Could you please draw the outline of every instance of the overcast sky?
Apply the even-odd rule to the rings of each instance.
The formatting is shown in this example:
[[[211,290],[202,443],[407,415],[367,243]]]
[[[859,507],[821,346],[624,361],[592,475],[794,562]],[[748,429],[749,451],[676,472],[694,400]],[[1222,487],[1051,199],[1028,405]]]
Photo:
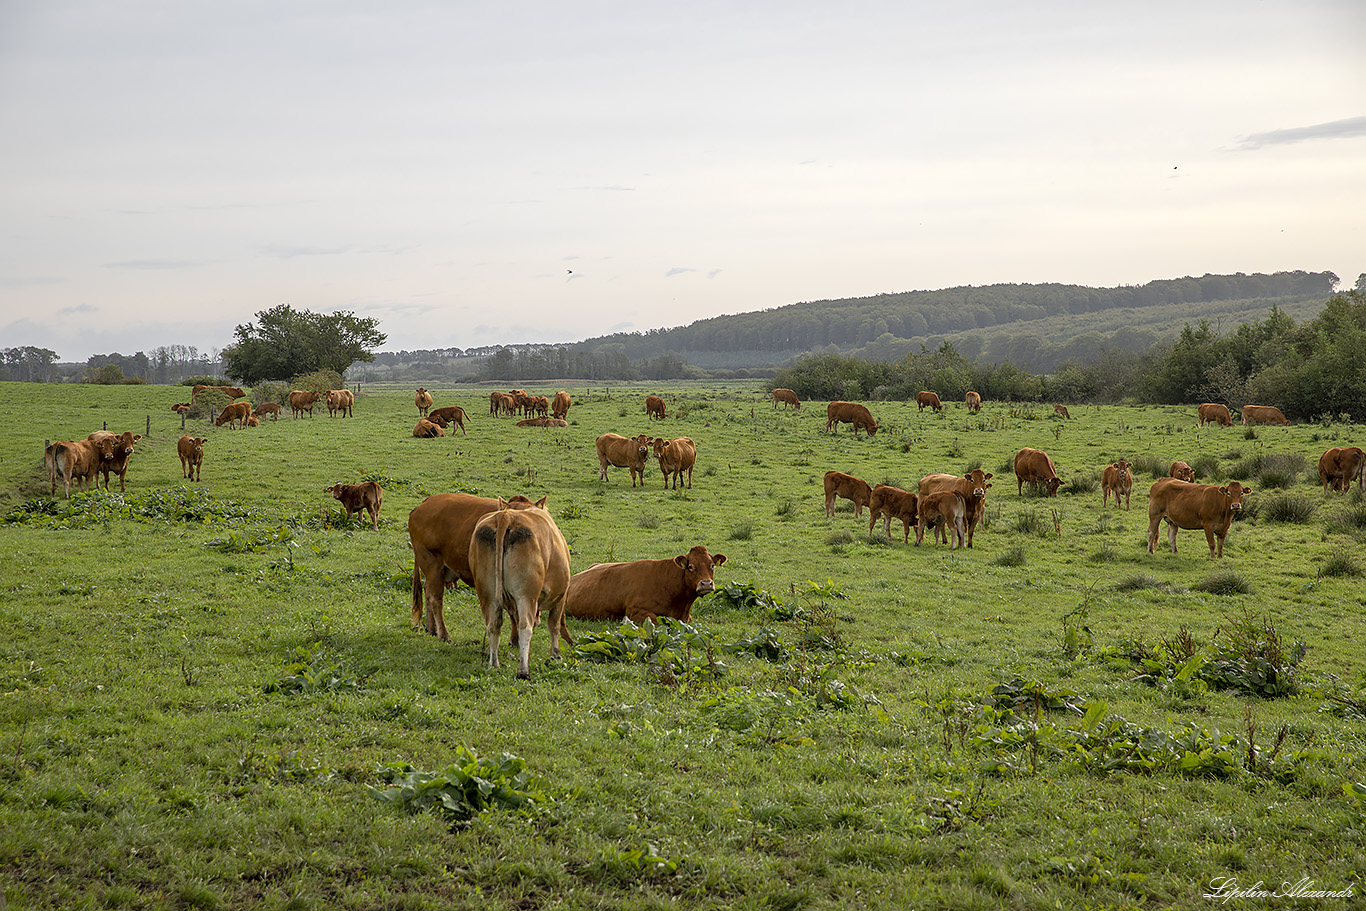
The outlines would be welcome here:
[[[233,327],[278,304],[378,318],[389,350],[579,339],[818,299],[999,282],[1065,282],[1107,287],[1209,272],[1335,271],[1348,288],[1366,267],[1366,4],[1359,0],[1143,0],[1139,2],[919,2],[470,0],[0,0],[0,346],[51,347],[63,361],[184,343],[205,351],[231,343]]]

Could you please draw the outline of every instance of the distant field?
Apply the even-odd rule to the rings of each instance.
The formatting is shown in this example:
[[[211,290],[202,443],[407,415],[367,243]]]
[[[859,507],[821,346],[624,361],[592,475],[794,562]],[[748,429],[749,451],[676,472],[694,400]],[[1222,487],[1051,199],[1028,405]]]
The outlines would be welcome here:
[[[0,886],[11,908],[257,908],[1210,908],[1216,888],[1313,880],[1312,889],[1363,892],[1366,833],[1366,503],[1360,493],[1323,495],[1315,468],[1326,447],[1366,445],[1361,425],[1197,429],[1194,407],[1074,406],[1065,421],[1048,406],[986,402],[980,416],[951,401],[940,416],[909,403],[867,403],[882,427],[876,437],[825,432],[825,402],[776,410],[756,382],[568,387],[575,400],[566,429],[521,428],[488,414],[487,387],[431,388],[437,405],[462,404],[471,416],[467,435],[415,440],[412,387],[362,387],[351,419],[314,415],[233,431],[171,414],[185,387],[0,385]],[[407,513],[430,493],[543,496],[570,545],[575,572],[601,561],[670,557],[700,543],[728,556],[710,596],[671,643],[607,623],[570,623],[588,654],[552,663],[544,626],[533,635],[531,681],[486,668],[477,602],[466,587],[446,595],[447,645],[409,627]],[[831,468],[912,490],[923,474],[993,471],[989,520],[969,551],[889,541],[843,500],[826,520],[820,479]],[[1194,464],[1209,483],[1237,476],[1255,490],[1216,563],[1199,530],[1178,533],[1179,554],[1146,552],[1147,486],[1176,458]],[[445,771],[468,750],[487,760],[508,752],[525,763],[531,808],[445,816],[376,799],[406,773]],[[52,499],[41,465],[43,440],[77,439],[100,427],[144,433],[125,492]],[[664,491],[657,466],[635,490],[623,468],[600,482],[593,440],[604,431],[692,437],[700,450],[692,490]],[[1049,451],[1066,483],[1056,499],[1017,493],[1009,460],[1024,445]],[[379,530],[345,519],[323,487],[369,476],[386,488]],[[1121,456],[1139,464],[1130,510],[1102,507],[1099,471]],[[184,482],[174,446],[182,431],[207,438],[202,484]],[[645,393],[664,395],[670,418],[646,422]]]

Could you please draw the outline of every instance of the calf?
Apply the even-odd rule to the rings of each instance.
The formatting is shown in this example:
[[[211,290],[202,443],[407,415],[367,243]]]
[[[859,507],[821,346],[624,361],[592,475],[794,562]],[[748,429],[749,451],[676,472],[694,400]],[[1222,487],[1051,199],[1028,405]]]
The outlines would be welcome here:
[[[201,438],[195,438],[187,435],[180,438],[177,444],[177,450],[182,466],[182,477],[198,482],[202,471],[203,449],[208,440]]]
[[[981,395],[974,391],[968,391],[965,395],[966,408],[970,411],[980,413],[981,409]]]
[[[383,493],[382,488],[377,482],[369,481],[359,484],[336,484],[324,489],[329,492],[342,504],[348,519],[354,514],[359,515],[363,511],[368,512],[372,521],[372,528],[378,531],[378,515],[382,505]]]
[[[790,405],[798,411],[801,407],[801,403],[793,390],[785,388],[775,388],[772,392],[772,396],[774,408],[781,402],[786,405]]]
[[[885,535],[890,539],[890,524],[893,517],[903,521],[903,543],[908,543],[910,528],[917,523],[917,495],[892,486],[878,484],[872,488],[869,503],[870,514],[869,529],[870,536],[879,517],[883,518]]]
[[[828,471],[824,476],[825,514],[828,519],[834,516],[834,502],[837,497],[848,499],[855,505],[856,517],[861,517],[863,508],[869,505],[871,497],[871,487],[867,482],[852,475],[836,471]]]
[[[986,491],[993,486],[990,481],[995,475],[978,468],[961,476],[938,473],[933,473],[921,479],[918,486],[918,493],[922,500],[928,495],[939,492],[954,491],[964,497],[967,507],[966,545],[972,549],[975,529],[979,522],[983,528],[988,528],[989,524],[985,502]]]
[[[935,531],[935,539],[938,544],[941,538],[949,542],[951,550],[964,545],[967,521],[967,504],[962,495],[956,491],[943,491],[920,498],[918,505],[917,536],[917,547],[922,544],[926,526],[932,526]]]
[[[251,405],[246,402],[236,402],[225,407],[215,420],[215,426],[221,426],[226,423],[230,428],[237,427],[245,427],[247,418],[251,415]]]
[[[943,408],[938,395],[935,393],[927,391],[919,391],[916,396],[918,411],[922,412],[927,406],[937,413],[942,413]]]
[[[1070,419],[1070,414],[1066,406],[1059,404],[1054,404],[1053,409],[1055,414],[1060,414],[1065,419]]]
[[[687,488],[692,489],[692,475],[697,452],[695,443],[689,438],[684,437],[666,441],[657,439],[655,451],[664,480],[665,489],[678,489],[682,487],[682,476],[685,471],[687,475]]]
[[[463,408],[459,406],[444,406],[440,408],[432,409],[427,417],[434,422],[439,423],[436,419],[444,422],[443,427],[453,423],[461,430],[462,434],[466,433],[464,423],[467,417]]]
[[[645,401],[645,407],[647,414],[647,418],[652,419],[657,418],[662,420],[666,418],[666,408],[664,400],[658,396],[654,395],[648,395]]]
[[[416,438],[424,438],[445,437],[445,432],[439,424],[425,418],[420,418],[413,430],[412,436]]]
[[[124,493],[126,474],[129,460],[135,452],[135,442],[142,439],[142,435],[126,431],[120,436],[107,431],[95,431],[88,436],[88,440],[100,440],[107,437],[113,440],[113,457],[109,459],[101,459],[99,469],[102,474],[104,489],[109,490],[109,480],[111,472],[120,477],[120,490]]]
[[[261,402],[252,413],[258,418],[262,418],[266,415],[270,415],[273,420],[277,420],[281,412],[281,407],[279,403],[273,402]]]
[[[1102,478],[1103,500],[1103,507],[1108,505],[1109,496],[1113,492],[1116,502],[1116,508],[1120,506],[1120,495],[1124,497],[1124,509],[1130,509],[1130,496],[1133,484],[1133,480],[1131,471],[1132,465],[1122,458],[1117,462],[1109,465],[1104,469]]]
[[[1172,462],[1169,472],[1169,477],[1191,482],[1195,482],[1195,474],[1193,469],[1190,465],[1183,461]]]

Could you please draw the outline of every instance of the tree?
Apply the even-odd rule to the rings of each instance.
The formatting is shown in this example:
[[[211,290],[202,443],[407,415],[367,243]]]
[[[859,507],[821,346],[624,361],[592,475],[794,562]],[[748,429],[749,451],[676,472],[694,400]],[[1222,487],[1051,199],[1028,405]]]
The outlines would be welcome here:
[[[327,314],[296,310],[286,304],[256,313],[257,323],[236,326],[234,343],[223,350],[224,373],[236,381],[251,385],[263,380],[287,380],[295,376],[326,369],[342,374],[356,361],[371,362],[375,357],[370,349],[383,344],[387,335],[378,331],[378,319],[360,318],[345,310]]]

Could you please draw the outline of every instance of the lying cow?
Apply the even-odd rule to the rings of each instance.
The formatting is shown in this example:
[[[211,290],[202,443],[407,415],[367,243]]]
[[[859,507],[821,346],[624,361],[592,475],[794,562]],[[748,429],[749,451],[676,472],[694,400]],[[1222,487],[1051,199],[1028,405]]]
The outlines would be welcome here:
[[[413,430],[412,436],[416,438],[425,438],[444,437],[445,433],[441,425],[425,418],[420,418]]]
[[[1200,528],[1204,530],[1212,558],[1221,557],[1225,539],[1235,513],[1241,511],[1244,497],[1252,492],[1235,480],[1224,487],[1196,484],[1170,478],[1155,481],[1149,491],[1149,515],[1148,552],[1155,553],[1159,529],[1163,519],[1168,523],[1168,535],[1172,553],[1176,553],[1176,534],[1178,528],[1193,529]]]
[[[565,599],[565,614],[576,619],[597,620],[616,620],[629,619],[638,624],[664,616],[690,623],[692,605],[697,599],[715,590],[714,569],[727,561],[724,554],[711,554],[704,545],[695,545],[688,553],[666,559],[597,564],[571,577]],[[561,632],[568,643],[573,643],[566,626]]]
[[[195,481],[199,481],[202,470],[203,448],[207,441],[206,439],[187,436],[180,437],[177,443],[177,450],[182,466],[182,477]]]
[[[431,410],[427,416],[428,419],[445,427],[452,423],[459,427],[462,433],[466,433],[464,422],[468,417],[462,406],[445,406]]]
[[[332,494],[334,498],[340,502],[349,520],[353,514],[359,515],[363,512],[368,512],[372,521],[372,528],[378,531],[378,515],[382,505],[383,493],[381,485],[371,480],[358,484],[336,484],[324,489]]]
[[[967,516],[967,504],[963,496],[956,491],[943,491],[920,498],[918,505],[917,534],[917,546],[922,545],[925,528],[929,526],[934,528],[935,542],[948,541],[952,550],[964,545],[966,536]]]
[[[824,476],[825,514],[827,518],[833,517],[835,509],[834,502],[837,497],[848,499],[855,505],[856,517],[861,517],[863,508],[869,505],[872,491],[870,486],[866,481],[845,473],[836,471],[827,471]]]
[[[1195,482],[1195,473],[1193,468],[1187,463],[1183,461],[1178,461],[1171,464],[1168,476],[1174,478],[1190,482]]]
[[[1113,492],[1116,502],[1116,509],[1120,504],[1120,496],[1124,496],[1124,509],[1130,509],[1130,496],[1133,485],[1133,479],[1131,471],[1132,465],[1123,459],[1109,465],[1104,469],[1102,478],[1103,506],[1108,506],[1108,498]]]
[[[875,436],[878,430],[878,423],[874,420],[866,407],[860,404],[841,401],[833,401],[827,407],[827,419],[826,430],[837,429],[840,423],[851,423],[856,437],[859,429],[863,429],[870,437]]]
[[[639,475],[640,487],[644,487],[645,469],[647,460],[650,454],[649,437],[643,434],[633,438],[624,437],[614,433],[604,433],[598,437],[595,444],[600,464],[599,480],[607,481],[607,467],[628,467],[633,488]]]
[[[143,438],[141,434],[137,434],[127,431],[119,435],[104,430],[91,433],[87,439],[94,441],[108,437],[113,439],[113,457],[109,459],[101,459],[99,469],[102,475],[104,489],[109,490],[110,473],[116,474],[120,479],[120,491],[124,493],[126,473],[130,458],[135,452],[135,443]]]
[[[517,422],[516,426],[523,427],[567,427],[568,424],[566,420],[548,417],[535,417],[521,420]]]
[[[878,519],[883,518],[885,535],[890,539],[890,523],[893,518],[903,521],[903,543],[908,543],[911,527],[917,523],[917,495],[893,486],[878,484],[872,488],[869,503],[870,514],[869,531],[870,536]]]

